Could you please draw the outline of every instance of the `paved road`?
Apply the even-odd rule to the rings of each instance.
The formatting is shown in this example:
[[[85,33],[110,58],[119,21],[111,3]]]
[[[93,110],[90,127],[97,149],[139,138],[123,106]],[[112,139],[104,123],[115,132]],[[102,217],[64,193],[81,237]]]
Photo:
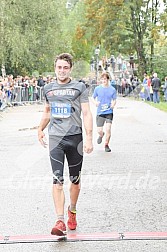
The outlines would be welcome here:
[[[78,233],[121,232],[150,232],[167,231],[167,196],[166,192],[167,178],[167,114],[156,109],[141,101],[129,100],[125,98],[119,98],[116,106],[112,131],[112,153],[105,153],[103,143],[97,146],[96,142],[97,134],[94,126],[94,153],[85,156],[84,165],[82,176],[82,189],[78,204]],[[55,217],[51,193],[52,183],[52,177],[47,148],[43,149],[38,142],[36,129],[34,129],[38,124],[41,117],[43,105],[30,105],[29,106],[10,108],[2,114],[4,118],[0,118],[0,165],[1,169],[0,184],[0,235],[41,234],[49,234],[51,228],[55,221]],[[131,251],[167,252],[167,241],[106,241],[104,242],[48,243],[30,244],[0,245],[0,251],[6,252],[59,251],[106,251]],[[69,201],[68,186],[68,174],[66,169],[65,175],[66,209]],[[92,104],[92,111],[95,120],[95,109]]]

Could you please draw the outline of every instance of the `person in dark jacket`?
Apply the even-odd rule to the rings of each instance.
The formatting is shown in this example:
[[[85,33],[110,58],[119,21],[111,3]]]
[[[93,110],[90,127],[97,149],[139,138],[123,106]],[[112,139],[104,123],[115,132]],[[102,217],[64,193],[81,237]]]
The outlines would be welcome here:
[[[161,86],[161,82],[159,78],[157,77],[157,73],[154,73],[153,75],[154,79],[153,77],[151,84],[153,91],[153,102],[155,103],[159,103],[160,101],[159,91]]]

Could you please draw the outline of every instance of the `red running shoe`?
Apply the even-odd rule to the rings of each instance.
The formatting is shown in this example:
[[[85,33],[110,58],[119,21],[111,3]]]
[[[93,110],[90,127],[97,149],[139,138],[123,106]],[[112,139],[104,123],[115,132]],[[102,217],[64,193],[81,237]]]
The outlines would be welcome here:
[[[58,220],[53,228],[52,227],[51,234],[53,235],[62,236],[66,235],[67,231],[66,233],[66,226],[64,222],[60,220]]]
[[[68,219],[67,224],[69,229],[71,230],[75,230],[77,225],[76,217],[76,213],[71,212],[69,209],[69,206],[68,208]]]

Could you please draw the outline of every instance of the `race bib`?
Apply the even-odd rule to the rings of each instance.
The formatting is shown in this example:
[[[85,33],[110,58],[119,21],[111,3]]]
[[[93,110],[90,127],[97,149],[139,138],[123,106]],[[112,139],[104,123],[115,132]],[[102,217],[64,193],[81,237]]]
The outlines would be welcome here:
[[[102,104],[101,107],[101,111],[106,111],[110,109],[109,105],[107,104]]]
[[[57,103],[53,103],[51,109],[51,113],[54,118],[67,118],[71,116],[71,104]]]

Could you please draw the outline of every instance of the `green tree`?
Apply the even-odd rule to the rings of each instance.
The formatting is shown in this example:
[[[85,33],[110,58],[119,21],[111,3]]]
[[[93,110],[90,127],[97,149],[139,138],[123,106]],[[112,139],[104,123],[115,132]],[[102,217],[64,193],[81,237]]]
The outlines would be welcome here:
[[[64,0],[60,2],[53,0],[44,1],[44,0],[35,1],[29,0],[15,0],[11,1],[7,0],[3,0],[3,9],[5,9],[5,12],[3,12],[3,19],[1,19],[1,34],[3,33],[3,45],[1,42],[1,56],[0,61],[5,63],[8,71],[9,72],[24,74],[29,74],[36,69],[42,72],[45,70],[50,71],[53,67],[53,62],[54,56],[65,48],[66,43],[67,39],[62,40],[62,34],[65,16],[61,14],[66,12],[65,4]],[[1,13],[3,11],[1,7]],[[3,27],[2,25],[3,20]]]
[[[97,44],[99,43],[106,49],[108,53],[116,53],[120,52],[126,55],[132,53],[136,54],[139,68],[139,74],[142,75],[146,70],[151,71],[151,66],[152,62],[151,59],[154,55],[154,47],[157,42],[158,37],[162,29],[161,21],[163,20],[164,27],[166,27],[165,16],[159,12],[160,3],[163,1],[157,0],[134,0],[130,1],[116,0],[107,0],[103,1],[99,0],[85,0],[86,7],[86,19],[84,23],[80,25],[81,29],[80,33],[84,37],[91,33],[90,40]],[[147,60],[148,57],[150,60]]]
[[[77,61],[85,60],[88,64],[97,45],[101,44],[101,55],[108,55],[121,53],[128,56],[131,52],[136,55],[138,63],[140,75],[145,71],[152,71],[155,67],[155,58],[162,53],[159,46],[162,42],[161,36],[164,31],[164,39],[165,41],[167,26],[167,9],[159,11],[160,4],[166,0],[84,0],[70,0],[72,8],[67,8],[66,0],[59,1],[53,0],[44,1],[44,0],[35,1],[31,0],[1,0],[0,11],[0,65],[5,64],[8,73],[23,74],[30,74],[36,70],[41,73],[44,72],[51,72],[53,69],[53,61],[56,54],[67,51],[71,53]],[[164,48],[163,52],[166,52],[166,44],[162,43]]]

